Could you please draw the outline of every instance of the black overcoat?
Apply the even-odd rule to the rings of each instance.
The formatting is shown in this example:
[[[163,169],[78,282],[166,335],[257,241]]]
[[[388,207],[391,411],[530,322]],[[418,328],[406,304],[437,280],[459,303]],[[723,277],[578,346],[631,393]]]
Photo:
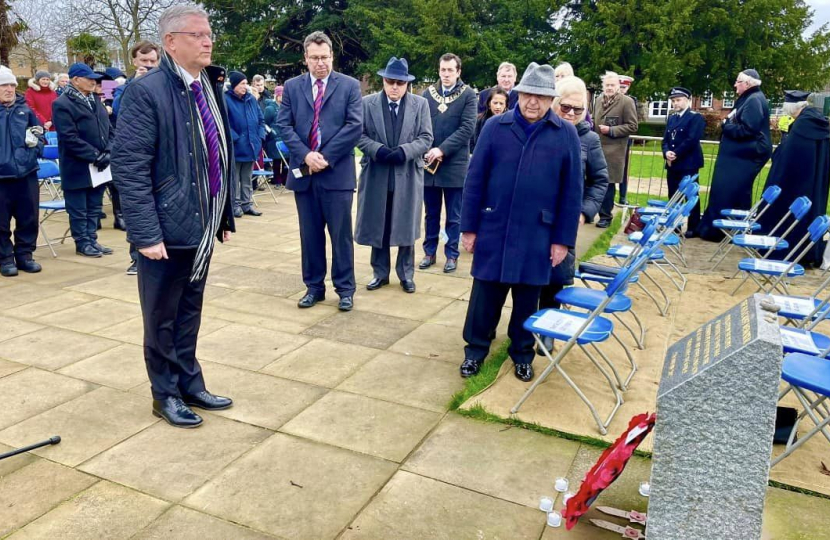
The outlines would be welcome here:
[[[65,92],[53,104],[53,123],[58,134],[58,148],[61,179],[63,189],[70,190],[92,187],[89,167],[101,153],[110,151],[110,123],[108,114],[103,104],[97,99],[93,100],[94,106],[93,110],[73,93]]]
[[[446,99],[452,100],[443,113],[438,110],[439,103],[432,94],[430,86],[423,94],[428,103],[432,120],[432,128],[434,139],[432,146],[437,147],[445,154],[435,175],[425,171],[424,185],[429,187],[462,188],[469,164],[471,141],[474,134],[477,110],[476,97],[473,89],[459,82]],[[438,84],[435,88],[440,92],[442,86]]]

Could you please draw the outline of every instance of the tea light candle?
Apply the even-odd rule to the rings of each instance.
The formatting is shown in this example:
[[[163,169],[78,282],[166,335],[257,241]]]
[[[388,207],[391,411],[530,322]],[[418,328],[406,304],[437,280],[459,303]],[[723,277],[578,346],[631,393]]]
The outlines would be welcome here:
[[[549,497],[541,497],[539,505],[539,509],[546,513],[552,511],[554,506],[553,500]]]
[[[563,493],[567,491],[569,486],[569,483],[567,479],[562,477],[560,477],[555,480],[555,490],[558,492]]]
[[[560,513],[555,511],[547,513],[547,525],[551,527],[560,527],[562,523],[562,517]]]
[[[640,483],[638,492],[639,491],[640,495],[644,496],[645,497],[649,497],[650,493],[650,483],[647,481],[645,481]]]
[[[569,491],[563,495],[562,503],[565,505],[567,504],[568,500],[574,496],[574,493]]]

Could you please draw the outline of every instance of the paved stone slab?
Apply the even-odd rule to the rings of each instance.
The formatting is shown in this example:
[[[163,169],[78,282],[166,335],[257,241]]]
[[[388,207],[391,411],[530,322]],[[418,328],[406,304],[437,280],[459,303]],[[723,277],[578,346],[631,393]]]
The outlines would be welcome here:
[[[303,540],[315,538],[332,538],[343,528],[395,471],[396,464],[368,456],[280,434],[276,434],[230,466],[187,499],[187,505],[228,520],[289,539]]]
[[[270,251],[239,246],[236,246],[231,248],[222,250],[217,250],[212,258],[212,262],[217,262],[226,263],[231,265],[247,267],[259,269],[268,269],[272,267],[280,260],[280,256]],[[278,242],[283,243],[291,241],[290,239],[281,238]]]
[[[274,296],[286,297],[306,289],[300,275],[235,266],[231,266],[209,274],[208,283],[217,286],[266,294]]]
[[[63,368],[58,372],[63,374],[120,390],[127,390],[147,381],[148,377],[143,354],[143,348],[135,345],[124,344]]]
[[[105,328],[94,333],[96,335],[109,338],[136,345],[143,346],[143,319],[139,316],[109,327]],[[231,321],[205,316],[203,311],[199,335],[201,337],[211,333],[223,327],[228,325]]]
[[[807,539],[814,540],[830,538],[830,531],[827,524],[827,518],[830,514],[830,500],[774,488],[768,488],[766,496],[763,523],[763,540],[793,539]]]
[[[220,364],[205,362],[203,365],[208,386],[212,392],[231,397],[234,401],[234,407],[223,411],[216,411],[215,414],[239,421],[275,430],[303,410],[321,398],[327,392],[324,388],[230,367]]]
[[[206,414],[205,422],[199,428],[191,430],[178,429],[161,422],[134,436],[80,466],[81,470],[168,500],[176,501],[186,496],[220,471],[230,462],[270,435],[269,431]]]
[[[0,378],[22,370],[27,368],[28,366],[21,364],[1,359],[0,360]]]
[[[66,328],[82,332],[94,332],[140,315],[140,308],[136,304],[104,298],[87,304],[57,312],[38,318],[37,322]]]
[[[135,276],[128,276],[122,271],[120,273],[74,285],[68,288],[71,290],[98,296],[137,304],[139,300],[137,282]],[[126,269],[126,264],[121,263]]]
[[[420,326],[390,347],[391,351],[447,361],[460,365],[464,358],[464,350],[465,342],[460,329],[450,328],[444,325],[427,323]]]
[[[361,366],[380,352],[376,349],[319,338],[312,340],[294,351],[278,359],[261,370],[261,372],[331,388],[336,386],[353,373]]]
[[[0,461],[0,478],[5,476],[38,460],[38,458],[29,452],[12,457]],[[0,443],[0,453],[4,453],[15,449],[15,447],[8,446]]]
[[[415,279],[418,291],[433,295],[456,299],[467,293],[471,290],[472,284],[470,280],[450,274],[435,274],[421,271],[416,272]]]
[[[215,319],[237,324],[295,334],[299,334],[311,326],[313,323],[301,323],[295,320],[281,319],[277,319],[265,316],[247,313],[221,307],[214,305],[208,304],[203,307],[203,316],[208,316]],[[226,290],[233,292],[229,289]]]
[[[14,317],[0,316],[0,328],[2,328],[2,332],[0,332],[0,341],[4,341],[10,339],[44,328],[44,326],[22,320]]]
[[[0,396],[3,396],[3,413],[0,417],[0,429],[3,429],[79,396],[96,388],[93,384],[33,368],[31,368],[0,378]],[[48,434],[46,438],[52,435]]]
[[[28,282],[44,285],[51,285],[61,287],[66,287],[113,274],[112,270],[104,267],[102,263],[107,261],[97,261],[97,267],[94,261],[85,261],[93,264],[83,264],[79,261],[68,262],[69,256],[78,259],[82,258],[74,254],[74,247],[69,247],[67,257],[62,256],[55,260],[49,261],[48,270],[35,274],[30,274],[26,276]]]
[[[0,476],[0,537],[4,537],[11,532],[25,525],[71,496],[95,483],[97,479],[60,465],[44,460],[38,460],[7,475]],[[19,458],[9,458],[9,462]]]
[[[340,312],[333,316],[326,319],[302,332],[307,335],[326,338],[339,341],[381,349],[385,349],[413,330],[418,326],[418,322],[410,320],[367,312],[357,310],[349,313]]]
[[[414,294],[410,294],[403,291],[396,281],[376,291],[368,291],[364,288],[359,289],[355,296],[355,306],[356,310],[420,321],[427,320],[451,303],[453,299],[440,296],[436,296],[422,293],[418,291]]]
[[[534,508],[538,506],[539,497],[543,495],[553,495],[553,478],[567,474],[581,444],[517,428],[507,429],[504,425],[477,421],[451,413],[404,464],[403,469],[454,485]]]
[[[320,304],[313,309],[299,309],[295,301],[262,294],[243,291],[234,291],[213,301],[210,304],[225,308],[270,318],[274,318],[313,325],[321,320],[337,313],[337,308]]]
[[[132,538],[136,540],[264,540],[273,539],[273,536],[242,527],[190,509],[179,506],[174,506],[149,526]]]
[[[0,304],[5,309],[10,309],[22,305],[57,296],[63,292],[61,289],[55,287],[39,286],[29,282],[17,282],[15,284],[0,288]]]
[[[108,540],[129,539],[138,531],[149,524],[165,510],[170,504],[165,502],[109,482],[102,481],[29,524],[11,537],[17,540],[30,539],[59,538],[63,540]]]
[[[347,393],[332,391],[284,425],[280,431],[397,462],[401,462],[441,418],[441,414]]]
[[[622,536],[618,533],[601,529],[590,524],[589,519],[593,518],[598,519],[602,519],[622,524],[622,522],[612,517],[593,511],[589,511],[577,524],[574,528],[569,531],[565,529],[564,525],[556,528],[546,526],[541,540],[619,540]],[[560,511],[560,503],[557,501],[556,509]]]
[[[451,396],[463,387],[463,379],[459,376],[457,367],[447,362],[385,352],[368,362],[358,371],[336,388],[338,389],[437,412],[444,412]]]
[[[449,305],[444,309],[430,318],[427,322],[455,328],[459,336],[462,333],[468,308],[468,301],[456,300]],[[503,308],[502,313],[497,331],[497,335],[506,336],[506,333],[511,311],[509,308]]]
[[[100,295],[96,296],[69,291],[65,291],[49,298],[27,303],[4,311],[4,313],[10,316],[26,319],[35,319],[51,313],[78,306],[99,299]]]
[[[220,329],[199,340],[197,352],[198,357],[215,362],[251,370],[259,370],[280,357],[296,349],[309,341],[308,337],[255,327],[235,324],[231,324]]]
[[[27,445],[37,438],[46,435],[61,434],[62,443],[35,450],[35,454],[68,466],[75,466],[158,421],[152,416],[150,402],[134,395],[108,388],[100,388],[1,431],[0,441],[16,447]]]
[[[382,540],[394,538],[398,540],[449,540],[468,539],[491,540],[537,540],[542,532],[546,515],[539,511],[401,471],[396,474],[384,487],[374,500],[360,513],[341,538],[345,540]]]
[[[56,370],[90,356],[116,347],[118,342],[74,331],[51,327],[47,327],[40,330],[17,337],[0,343],[0,356],[19,363],[35,366],[50,370]]]

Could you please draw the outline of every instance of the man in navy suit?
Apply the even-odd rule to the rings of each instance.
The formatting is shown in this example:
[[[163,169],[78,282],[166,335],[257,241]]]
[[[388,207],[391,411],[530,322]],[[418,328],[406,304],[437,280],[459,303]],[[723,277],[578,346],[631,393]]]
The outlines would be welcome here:
[[[478,109],[478,115],[486,112],[487,101],[491,92],[496,88],[501,88],[508,93],[508,101],[507,108],[512,109],[516,106],[518,99],[518,92],[513,91],[517,78],[517,70],[514,64],[507,62],[502,62],[497,69],[497,85],[493,87],[482,90],[479,94]]]
[[[690,110],[691,96],[691,91],[682,87],[673,87],[670,91],[669,96],[674,113],[669,117],[662,143],[662,150],[666,163],[668,189],[670,198],[677,190],[680,182],[685,176],[698,174],[704,163],[702,150],[700,142],[704,134],[705,120],[699,113]],[[695,237],[695,230],[700,220],[700,206],[699,201],[688,218],[686,237]]]
[[[346,312],[352,309],[355,289],[353,240],[351,210],[356,181],[354,149],[362,133],[363,106],[358,80],[333,71],[333,52],[331,40],[321,31],[310,33],[304,41],[304,57],[309,73],[288,80],[284,86],[282,105],[278,115],[277,126],[290,153],[286,187],[295,192],[301,235],[302,272],[307,291],[297,306],[301,308],[308,308],[325,299],[326,256],[325,231],[327,227],[332,245],[332,281],[340,298],[339,309]]]

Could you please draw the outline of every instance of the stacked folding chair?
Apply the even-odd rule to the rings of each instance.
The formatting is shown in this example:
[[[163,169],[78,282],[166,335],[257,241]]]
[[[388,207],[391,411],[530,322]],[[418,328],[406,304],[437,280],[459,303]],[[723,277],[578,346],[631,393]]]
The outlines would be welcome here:
[[[778,291],[789,296],[788,280],[797,277],[803,276],[805,272],[804,267],[798,263],[806,254],[827,232],[830,227],[830,217],[825,215],[818,217],[811,223],[805,236],[781,259],[777,259],[750,257],[742,259],[738,265],[738,269],[746,275],[731,294],[734,295],[748,279],[752,279],[758,287],[756,291],[763,291],[770,293]]]
[[[40,232],[45,241],[45,244],[41,244],[49,247],[53,257],[58,257],[52,244],[59,240],[62,244],[68,236],[69,231],[68,227],[61,238],[51,239],[47,233],[44,224],[55,214],[66,212],[65,200],[61,197],[60,184],[60,172],[55,162],[47,160],[38,160],[39,165],[38,176],[41,186],[45,186],[53,200],[39,201],[38,206],[44,213],[39,222],[39,226]]]
[[[274,186],[270,183],[274,175],[273,170],[266,170],[258,166],[258,164],[252,173],[253,177],[265,183],[267,190],[270,194],[275,204],[279,203],[278,202]],[[276,145],[277,150],[280,156],[280,160],[284,165],[287,170],[288,168],[288,163],[285,156],[288,152],[288,148],[283,141],[278,141]],[[266,156],[263,161],[265,163],[273,163],[273,159]],[[253,196],[254,204],[258,206],[256,199],[257,195],[256,191]]]
[[[780,196],[782,189],[778,186],[771,186],[765,189],[760,200],[749,210],[737,209],[725,209],[720,212],[724,219],[715,219],[712,224],[724,233],[724,237],[709,261],[716,261],[712,268],[713,271],[723,261],[734,246],[731,239],[737,234],[747,234],[761,229],[757,221]]]

